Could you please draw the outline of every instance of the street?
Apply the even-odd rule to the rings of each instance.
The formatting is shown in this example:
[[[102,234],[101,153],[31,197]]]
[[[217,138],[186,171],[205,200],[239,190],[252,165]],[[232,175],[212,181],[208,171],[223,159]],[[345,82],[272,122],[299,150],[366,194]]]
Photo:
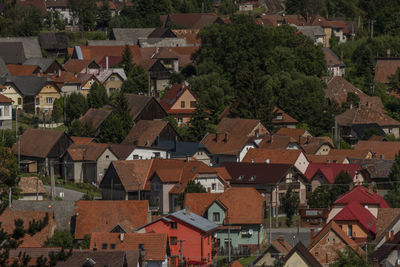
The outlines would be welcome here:
[[[60,187],[57,187],[55,188],[56,192],[56,196],[62,197],[62,191],[64,190],[65,197],[64,200],[75,201],[80,200],[84,194],[80,192],[73,190],[68,189],[64,189]],[[50,194],[51,188],[52,187],[48,185],[44,185],[45,188],[47,193]]]
[[[292,246],[297,244],[296,243],[298,242],[297,235],[297,228],[282,228],[278,229],[274,228],[271,230],[271,234],[272,240],[274,240],[281,236],[283,236],[286,241]],[[299,241],[301,241],[306,247],[309,243],[310,241],[310,229],[308,228],[299,228],[299,237],[298,235]],[[266,229],[267,236],[266,237],[268,241],[269,236],[268,229]]]

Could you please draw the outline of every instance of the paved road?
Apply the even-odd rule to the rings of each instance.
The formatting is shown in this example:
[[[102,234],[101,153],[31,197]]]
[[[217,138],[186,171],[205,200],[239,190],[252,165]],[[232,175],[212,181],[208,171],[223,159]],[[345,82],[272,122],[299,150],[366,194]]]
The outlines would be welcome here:
[[[64,200],[75,201],[80,200],[84,194],[80,192],[73,190],[68,189],[64,189],[64,192],[65,196]],[[60,187],[56,187],[56,195],[61,197],[61,194],[63,189]],[[45,185],[44,186],[45,188],[47,193],[50,193],[51,189],[51,186]]]
[[[279,229],[272,229],[271,233],[272,241],[281,236],[283,236],[286,241],[291,245],[295,245],[298,241],[296,240],[300,240],[306,247],[309,244],[310,240],[310,229],[308,228],[300,228],[299,230],[299,234],[297,237],[297,228],[283,228]],[[267,241],[269,237],[268,230],[268,229],[266,229],[267,237]]]

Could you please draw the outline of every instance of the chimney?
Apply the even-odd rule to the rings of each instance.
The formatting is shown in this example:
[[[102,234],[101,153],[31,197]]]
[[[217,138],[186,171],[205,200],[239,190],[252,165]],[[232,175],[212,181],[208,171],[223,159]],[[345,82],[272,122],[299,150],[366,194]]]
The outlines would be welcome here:
[[[186,212],[188,216],[189,214],[190,216],[191,212],[190,206],[186,206]]]
[[[124,241],[124,233],[120,233],[120,235],[119,235],[121,243]]]
[[[310,240],[313,240],[314,236],[314,232],[315,230],[314,229],[310,229]]]
[[[389,58],[391,57],[391,52],[390,48],[388,49],[387,50],[387,56],[386,54],[387,58]]]
[[[109,58],[110,57],[106,56],[106,70],[110,69],[109,68]]]
[[[394,238],[394,232],[395,231],[391,230],[390,235],[390,240],[391,242]]]
[[[93,251],[97,251],[96,239],[95,237],[94,242]]]
[[[85,71],[87,75],[88,73],[88,66],[86,66]]]
[[[265,158],[265,163],[268,164],[270,164],[270,159],[268,157],[266,160]]]
[[[188,162],[190,161],[190,158],[189,154],[186,154],[186,158],[185,161]]]
[[[389,232],[385,232],[385,241],[389,241]]]
[[[226,131],[224,137],[224,142],[227,142],[228,141],[228,137],[229,135]]]

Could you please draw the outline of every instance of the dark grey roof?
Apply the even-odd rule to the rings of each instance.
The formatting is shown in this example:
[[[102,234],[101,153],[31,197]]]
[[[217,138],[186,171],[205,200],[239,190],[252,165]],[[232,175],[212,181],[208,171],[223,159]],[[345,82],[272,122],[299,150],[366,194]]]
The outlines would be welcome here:
[[[137,45],[137,42],[126,40],[116,41],[118,40],[88,40],[87,43],[88,46],[116,46],[133,45]]]
[[[29,58],[31,59],[27,59],[23,64],[24,65],[31,65],[38,66],[44,71],[46,71],[51,65],[55,60],[54,59],[46,58]]]
[[[199,229],[204,232],[208,232],[214,230],[219,227],[215,223],[208,220],[192,212],[191,211],[189,215],[184,208],[183,210],[182,210],[178,211],[168,215],[176,218],[182,221]]]
[[[118,41],[130,41],[136,44],[138,40],[138,38],[148,37],[155,29],[156,28],[113,28],[112,31],[111,35]]]
[[[4,38],[0,38],[0,43],[9,43],[22,42],[24,53],[26,58],[38,58],[42,57],[42,54],[41,49],[39,43],[38,37],[2,37]],[[22,61],[21,64],[23,63]]]
[[[157,28],[146,37],[151,38],[167,38],[165,37],[171,38],[175,38],[177,37],[175,33],[173,33],[171,29],[167,28]]]
[[[9,75],[9,71],[6,65],[6,64],[1,56],[0,57],[0,78]]]
[[[52,211],[54,215],[58,227],[69,230],[73,226],[71,223],[71,219],[75,214],[75,210],[76,206],[74,201],[46,201],[48,200],[37,201],[16,200],[12,202],[12,209],[18,211]]]
[[[68,47],[68,37],[65,32],[51,32],[47,33],[41,33],[39,36],[41,48],[47,50],[60,50],[67,49]]]
[[[209,152],[206,147],[202,144],[198,142],[190,142],[176,141],[172,141],[162,140],[157,143],[157,147],[165,148],[168,149],[171,158],[182,158],[188,156],[193,156],[196,152],[200,150],[205,150],[208,154]]]
[[[0,57],[3,58],[4,62],[7,64],[22,64],[26,59],[24,51],[22,42],[0,42]]]
[[[25,96],[36,96],[47,82],[47,78],[45,77],[29,76],[9,76],[9,78],[15,85],[24,97]]]
[[[304,35],[310,38],[314,41],[316,37],[321,36],[325,36],[325,33],[322,27],[318,26],[297,26],[298,30]]]
[[[364,170],[365,168],[369,174],[371,179],[387,179],[394,161],[395,160],[387,159],[352,159],[350,158],[349,160],[351,164],[360,164]]]
[[[374,129],[379,132],[379,135],[384,136],[385,136],[385,133],[380,126],[376,123],[371,123],[369,124],[354,124],[351,126],[352,130],[356,133],[359,138],[362,138],[366,131],[370,129]]]

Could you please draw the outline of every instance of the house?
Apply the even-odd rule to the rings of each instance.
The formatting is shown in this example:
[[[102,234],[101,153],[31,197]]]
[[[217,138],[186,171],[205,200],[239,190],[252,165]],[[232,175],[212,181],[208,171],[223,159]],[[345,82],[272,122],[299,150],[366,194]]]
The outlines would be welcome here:
[[[68,147],[72,144],[72,140],[63,132],[54,130],[27,128],[19,138],[19,142],[13,146],[12,151],[14,155],[20,155],[21,163],[22,166],[33,163],[36,167],[38,172],[49,175],[51,166],[54,166],[54,170],[56,174],[60,173],[59,159],[64,154]],[[43,138],[44,135],[47,138]]]
[[[269,133],[268,130],[263,126],[260,120],[253,119],[231,118],[223,118],[218,124],[216,128],[216,132],[218,133],[232,135],[245,136],[249,137],[260,138],[270,134]]]
[[[342,156],[342,155],[348,158],[349,159],[362,159],[360,160],[367,159],[371,159],[372,157],[372,153],[368,150],[364,150],[344,149],[331,149],[328,155],[331,156]]]
[[[74,21],[73,17],[72,12],[69,7],[68,2],[69,1],[61,0],[46,0],[46,8],[48,12],[57,11],[66,23],[70,25],[74,23],[77,23],[76,18]]]
[[[305,175],[311,185],[311,190],[313,191],[320,186],[324,184],[333,184],[336,178],[342,171],[347,173],[352,179],[354,184],[361,184],[364,182],[369,180],[367,173],[363,170],[361,166],[357,164],[352,164],[330,163],[317,163],[313,162],[308,165]]]
[[[159,141],[156,147],[160,147],[166,149],[168,154],[167,158],[175,159],[188,160],[197,160],[202,162],[207,165],[210,165],[211,159],[210,153],[206,147],[202,144],[198,142],[171,141]]]
[[[314,137],[308,138],[301,143],[301,147],[303,151],[307,154],[322,155],[328,155],[330,151],[330,150],[334,148],[334,144],[330,137],[323,136],[321,137]]]
[[[168,255],[169,251],[168,236],[164,233],[128,233],[130,232],[122,233],[98,232],[91,233],[90,250],[109,251],[120,251],[145,250],[144,259],[148,266],[161,267],[168,267]]]
[[[323,28],[325,34],[324,43],[321,45],[324,47],[330,48],[330,40],[332,36],[332,27],[331,23],[321,16],[319,15],[315,15],[317,16],[312,17],[309,23],[310,26],[318,26]]]
[[[176,120],[178,122],[178,126],[188,124],[192,116],[196,109],[198,102],[194,94],[189,87],[181,84],[174,84],[162,98],[161,97],[160,103],[169,116],[173,116]]]
[[[354,240],[359,243],[369,240],[374,238],[376,234],[376,226],[377,220],[375,216],[366,208],[362,205],[357,202],[358,201],[353,201],[348,204],[335,215],[331,220],[338,224],[341,229],[345,232],[348,237]]]
[[[292,186],[294,192],[298,193],[299,199],[299,206],[305,206],[306,204],[307,187],[308,183],[305,176],[295,167],[291,164],[277,164],[233,162],[226,162],[221,165],[226,168],[231,177],[230,184],[233,187],[252,187],[264,195],[268,206],[272,206],[273,214],[279,214],[276,212],[281,212],[281,199],[286,193],[289,186]]]
[[[80,118],[80,122],[83,124],[87,124],[91,125],[92,130],[98,135],[102,124],[108,117],[112,112],[112,110],[91,108]]]
[[[231,238],[231,242],[230,246],[233,254],[238,254],[242,255],[259,250],[262,246],[264,242],[264,226],[263,228],[265,205],[265,200],[263,196],[253,188],[246,188],[228,188],[225,192],[217,194],[203,193],[187,193],[185,197],[185,207],[195,213],[205,217],[208,220],[220,225],[214,236],[214,247],[218,249],[219,255],[225,255],[229,245],[229,238]]]
[[[138,146],[133,145],[117,144],[112,144],[110,145],[109,146],[110,150],[117,156],[118,160],[143,160],[157,158],[167,159],[168,158],[167,151],[166,149],[158,147]]]
[[[63,96],[72,94],[73,93],[80,93],[85,96],[87,96],[84,94],[88,91],[81,87],[83,86],[82,81],[77,75],[76,75],[72,73],[63,71],[58,71],[57,73],[53,75],[49,74],[49,78],[56,84],[59,89],[60,87],[60,92]]]
[[[101,69],[101,66],[93,60],[85,60],[70,58],[64,65],[64,69],[69,72],[76,74],[83,73],[91,73],[89,74],[99,73]]]
[[[138,146],[157,146],[158,142],[163,141],[175,141],[181,139],[179,135],[175,130],[168,122],[161,120],[140,120],[132,127],[128,134],[123,141],[122,144],[128,144]]]
[[[288,128],[281,128],[274,134],[279,135],[289,136],[298,142],[300,144],[302,144],[309,139],[313,137],[312,136],[308,131],[304,129],[300,129],[292,128],[286,127]]]
[[[355,147],[355,150],[368,150],[372,152],[373,158],[382,159],[395,159],[396,154],[397,154],[400,149],[400,144],[399,142],[389,141],[358,141],[358,142]]]
[[[121,89],[123,82],[127,80],[127,77],[124,70],[121,68],[109,68],[108,65],[108,57],[106,60],[106,68],[98,73],[99,74],[95,74],[95,76],[100,83],[104,86],[106,90],[108,95],[111,95],[115,90],[120,89]]]
[[[162,23],[162,27],[167,28],[171,26],[180,27],[187,29],[201,29],[207,25],[216,24],[225,24],[223,20],[215,14],[207,13],[188,13],[186,14],[174,14],[160,15],[160,19]]]
[[[1,87],[1,95],[2,95],[11,99],[12,101],[12,108],[18,110],[19,114],[22,111],[23,107],[23,97],[22,93],[18,90],[15,84],[14,84],[8,77],[1,80],[0,79]]]
[[[323,28],[319,26],[296,26],[296,27],[300,33],[307,37],[316,45],[320,45],[324,46],[326,43],[326,34]]]
[[[360,204],[365,208],[377,219],[378,213],[379,208],[390,208],[383,197],[378,195],[377,193],[373,192],[371,188],[366,188],[362,186],[357,186],[348,192],[342,195],[334,202],[328,217],[328,221],[334,218],[344,207],[352,202],[356,202]]]
[[[339,76],[343,77],[345,74],[345,65],[342,60],[339,59],[339,58],[331,49],[327,48],[322,48],[322,50],[324,54],[329,76]]]
[[[12,99],[7,97],[0,93],[0,129],[12,129],[12,107],[13,101]]]
[[[154,97],[132,94],[125,94],[125,97],[128,103],[129,113],[132,118],[132,120],[136,123],[141,120],[153,120],[162,119],[168,116],[168,115],[159,103]]]
[[[317,260],[308,250],[301,242],[299,242],[290,251],[283,259],[284,267],[290,267],[294,266],[303,267],[322,267],[322,266]]]
[[[98,80],[94,74],[86,73],[79,73],[78,75],[74,74],[74,76],[77,76],[81,83],[80,92],[82,95],[86,97],[89,93],[93,85],[96,83],[99,85],[102,84]]]
[[[72,250],[72,255],[68,257],[65,261],[58,261],[56,267],[63,267],[80,266],[84,267],[91,266],[98,266],[133,267],[142,267],[140,263],[140,259],[138,250],[130,251],[104,251],[78,250]]]
[[[99,184],[103,178],[111,162],[118,159],[114,153],[109,148],[107,144],[95,143],[94,142],[87,144],[72,144],[67,150],[61,159],[65,166],[62,170],[62,175],[65,179],[79,183],[85,182],[88,183],[94,183]]]
[[[43,185],[43,184],[42,180],[35,176],[31,177],[20,177],[18,184],[19,189],[21,190],[20,195],[21,195],[20,200],[43,200],[43,196],[45,195],[46,191]]]
[[[370,257],[371,261],[373,262],[374,266],[398,266],[400,262],[400,253],[398,247],[399,242],[400,244],[400,232],[399,232],[395,234],[393,233],[387,233],[388,237],[385,243],[376,249]]]
[[[94,232],[105,232],[122,233],[133,232],[133,230],[148,223],[148,200],[100,201],[92,201],[80,200],[76,202],[75,218],[76,222],[74,234],[75,239],[80,240],[84,239],[85,235],[89,235]]]
[[[38,37],[0,37],[0,57],[3,57],[5,63],[10,64],[22,64],[26,59],[33,58],[41,58],[42,56],[41,48],[40,47]]]
[[[311,229],[311,241],[307,248],[310,254],[319,262],[320,266],[328,266],[332,263],[336,261],[338,251],[343,252],[348,248],[352,249],[358,254],[362,256],[364,255],[364,253],[359,246],[357,242],[348,237],[338,224],[332,221],[324,226],[318,233],[314,235],[314,229]]]
[[[271,244],[266,247],[260,254],[257,258],[252,261],[251,266],[259,267],[266,266],[274,266],[275,259],[276,260],[282,260],[289,252],[292,248],[292,247],[288,242],[287,243],[283,237],[278,237],[278,238],[272,241]]]
[[[330,23],[332,28],[332,32],[337,39],[339,43],[340,44],[344,43],[347,41],[348,37],[351,37],[351,34],[348,27],[347,26],[346,22],[341,20],[331,20],[333,19],[329,20]]]
[[[298,141],[290,136],[274,134],[273,135],[264,137],[262,141],[260,142],[259,147],[265,149],[270,149],[289,150],[303,150]]]
[[[137,45],[140,38],[147,38],[151,33],[155,31],[156,28],[113,28],[110,34],[110,40],[121,41],[128,45]]]
[[[41,49],[45,50],[49,57],[53,57],[55,58],[59,56],[65,56],[67,55],[67,51],[68,45],[69,40],[67,35],[66,32],[50,32],[46,33],[40,33],[39,36],[39,40],[41,48]],[[48,2],[53,2],[51,1],[45,1]]]
[[[39,66],[32,66],[13,64],[8,64],[6,65],[9,71],[10,75],[15,76],[32,76],[40,74],[41,69],[40,68]]]
[[[12,264],[15,260],[19,266],[23,265],[23,257],[20,256],[25,254],[25,255],[29,257],[29,260],[26,266],[33,267],[33,266],[37,266],[37,260],[42,257],[49,258],[51,254],[55,253],[59,253],[62,249],[61,247],[27,247],[21,248],[19,247],[15,249],[10,249],[8,257],[9,260]]]
[[[3,231],[11,235],[16,228],[15,223],[16,220],[23,220],[23,229],[28,230],[31,222],[34,220],[37,222],[47,223],[41,230],[32,235],[28,234],[21,238],[22,244],[17,247],[23,248],[26,247],[36,247],[36,248],[44,246],[48,238],[52,237],[57,226],[57,224],[54,218],[52,212],[35,211],[17,211],[9,209],[5,209],[0,216],[0,221]]]
[[[0,59],[0,78],[3,78],[9,75],[10,75],[10,74],[7,67],[5,62],[1,56]]]
[[[36,66],[40,68],[41,72],[45,73],[46,74],[55,74],[60,72],[58,71],[63,71],[64,69],[61,64],[56,61],[55,59],[47,58],[31,58],[26,60],[23,64],[25,66]]]
[[[335,76],[333,77],[327,81],[327,86],[325,90],[325,96],[328,100],[331,105],[337,105],[340,107],[342,107],[344,103],[348,101],[347,97],[348,99],[349,94],[353,94],[357,96],[361,99],[367,96],[364,92],[357,88],[352,84],[342,77],[340,76]]]
[[[273,111],[273,112],[275,115],[271,122],[274,126],[285,128],[296,128],[296,126],[298,123],[298,121],[282,110],[280,109],[281,108],[275,107]]]
[[[304,174],[308,166],[309,162],[307,158],[304,153],[300,150],[283,150],[265,149],[258,148],[254,149],[250,149],[247,153],[242,162],[258,163],[287,164],[292,164],[300,171]]]
[[[170,251],[170,258],[169,262],[170,266],[178,266],[179,261],[184,261],[191,265],[206,265],[211,264],[213,256],[212,245],[213,247],[212,236],[214,232],[219,226],[212,222],[188,210],[183,209],[160,218],[146,225],[140,227],[136,231],[140,233],[144,232],[149,233],[163,233],[168,235]]]
[[[400,58],[391,57],[390,54],[390,50],[388,50],[388,53],[386,58],[377,58],[376,60],[375,71],[374,82],[385,84],[389,84],[389,77],[395,74],[397,70],[400,66]]]

